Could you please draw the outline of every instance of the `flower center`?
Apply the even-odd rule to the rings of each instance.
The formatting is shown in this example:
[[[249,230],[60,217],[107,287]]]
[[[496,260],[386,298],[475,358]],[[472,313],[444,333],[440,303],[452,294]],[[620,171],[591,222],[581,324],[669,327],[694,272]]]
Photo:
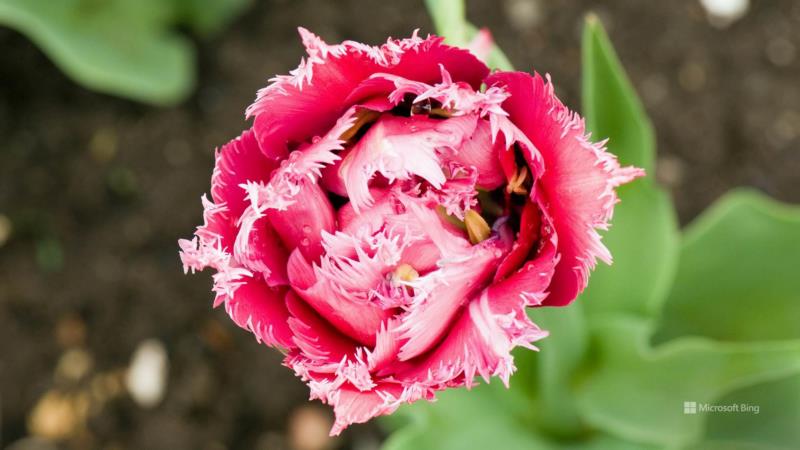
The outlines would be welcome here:
[[[415,280],[419,277],[419,273],[409,264],[405,263],[400,263],[396,268],[394,272],[394,279],[403,281],[408,282]]]

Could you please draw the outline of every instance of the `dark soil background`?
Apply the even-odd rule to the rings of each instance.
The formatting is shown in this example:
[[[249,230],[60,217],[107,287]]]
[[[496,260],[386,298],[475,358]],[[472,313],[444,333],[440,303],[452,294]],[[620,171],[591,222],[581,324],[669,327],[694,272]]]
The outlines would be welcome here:
[[[90,92],[71,82],[33,45],[16,32],[0,28],[0,389],[3,415],[0,443],[21,450],[60,448],[141,449],[377,449],[383,436],[376,424],[354,426],[335,441],[312,442],[328,426],[329,412],[306,402],[307,388],[280,364],[280,355],[257,344],[250,334],[237,328],[221,310],[211,310],[210,275],[182,276],[176,240],[190,235],[201,219],[200,195],[208,191],[214,149],[247,127],[242,112],[270,76],[295,68],[303,51],[294,28],[302,24],[332,43],[346,38],[371,43],[433,29],[421,1],[259,1],[217,39],[199,43],[199,84],[193,97],[179,108],[157,109]],[[490,28],[517,68],[550,73],[563,100],[574,108],[579,108],[579,45],[583,14],[592,9],[600,15],[657,129],[659,149],[658,177],[672,191],[682,223],[688,222],[729,188],[752,185],[781,200],[800,202],[800,4],[791,0],[754,1],[746,16],[723,30],[710,25],[698,0],[605,2],[500,0],[468,2],[471,21]],[[155,337],[166,347],[170,367],[166,394],[158,407],[140,407],[122,389],[123,374],[139,342]],[[56,444],[32,439],[31,434],[57,437]]]

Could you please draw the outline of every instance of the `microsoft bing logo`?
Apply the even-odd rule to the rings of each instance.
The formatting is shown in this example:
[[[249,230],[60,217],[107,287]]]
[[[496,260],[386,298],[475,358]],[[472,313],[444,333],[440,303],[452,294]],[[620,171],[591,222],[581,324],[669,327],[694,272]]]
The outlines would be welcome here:
[[[697,403],[693,401],[686,401],[682,404],[684,405],[684,409],[683,410],[684,414],[696,414],[697,412]]]

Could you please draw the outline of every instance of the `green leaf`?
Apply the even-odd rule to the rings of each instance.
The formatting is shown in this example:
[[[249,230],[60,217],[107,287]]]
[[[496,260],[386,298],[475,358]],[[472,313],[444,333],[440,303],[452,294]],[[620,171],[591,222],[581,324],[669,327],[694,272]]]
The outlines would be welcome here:
[[[648,177],[618,188],[620,203],[616,205],[611,228],[603,237],[614,259],[613,266],[598,266],[592,275],[586,292],[577,300],[584,303],[589,314],[621,312],[652,316],[658,311],[673,276],[677,260],[678,234],[677,222],[671,200]],[[608,149],[618,157],[621,163],[643,167],[652,175],[652,163],[655,151],[652,128],[634,90],[630,84],[607,36],[598,20],[591,15],[586,22],[583,34],[582,55],[583,64],[582,79],[582,101],[587,126],[596,138],[609,138]]]
[[[627,442],[603,433],[588,433],[569,440],[564,440],[546,434],[526,422],[519,421],[525,409],[531,409],[522,396],[514,396],[514,392],[507,392],[498,382],[490,385],[481,385],[469,392],[464,389],[450,390],[440,393],[434,405],[423,402],[401,408],[400,413],[408,414],[407,408],[413,410],[411,424],[391,434],[381,450],[457,450],[480,449],[527,450],[653,450],[656,448],[632,442]]]
[[[192,27],[198,33],[202,35],[211,35],[219,32],[224,27],[246,7],[251,3],[251,0],[170,0],[176,5],[178,20]]]
[[[499,448],[513,450],[533,450],[549,448],[545,440],[524,424],[518,418],[528,406],[523,395],[515,394],[514,387],[510,393],[496,380],[491,384],[478,386],[469,391],[465,389],[451,389],[438,394],[436,403],[430,404],[424,401],[403,407],[402,414],[410,414],[413,420],[410,425],[397,432],[393,433],[383,446],[383,450],[459,450],[477,448]]]
[[[586,291],[576,301],[584,304],[588,313],[594,316],[617,311],[652,317],[656,315],[670,287],[678,260],[679,237],[675,213],[669,196],[645,180],[638,180],[631,184],[618,189],[620,201],[615,208],[610,230],[605,233],[603,240],[614,258],[612,266],[599,264],[592,274]]]
[[[644,168],[649,174],[653,174],[655,147],[655,142],[652,126],[601,24],[595,15],[589,15],[585,24],[582,41],[582,102],[587,128],[596,139],[609,138],[609,149],[616,154],[623,165],[632,165]]]
[[[477,28],[467,21],[464,0],[424,0],[438,34],[444,37],[447,43],[460,47],[467,47],[478,32]],[[503,52],[497,45],[493,45],[492,49],[485,62],[491,68],[496,68],[502,70],[513,70],[513,66]]]
[[[25,34],[39,46],[66,74],[89,88],[141,101],[159,104],[171,104],[185,97],[193,85],[193,50],[188,41],[168,29],[170,17],[173,12],[170,2],[159,0],[125,1],[121,0],[0,0],[0,23],[13,27]]]
[[[686,230],[676,281],[665,305],[662,322],[656,338],[658,342],[685,335],[704,336],[723,341],[751,341],[800,339],[800,207],[781,204],[753,191],[739,190],[726,195]]]
[[[573,393],[573,378],[585,360],[588,344],[588,336],[582,302],[576,301],[565,307],[557,308],[537,308],[529,310],[529,316],[538,325],[549,332],[549,337],[537,343],[540,352],[531,352],[527,350],[515,354],[515,362],[520,369],[513,379],[515,383],[522,383],[524,388],[530,388],[534,406],[531,412],[535,423],[550,434],[558,436],[570,436],[584,431],[584,426],[579,416]]]
[[[447,41],[453,45],[460,46],[466,46],[470,40],[464,0],[425,0],[425,4],[428,10],[438,34],[445,37]]]
[[[709,415],[707,420],[706,441],[696,447],[698,450],[709,448],[708,443],[716,443],[722,448],[742,448],[786,450],[796,449],[800,438],[800,377],[796,375],[774,381],[755,385],[732,392],[719,400],[719,404],[758,406],[758,413],[717,414]]]
[[[614,317],[594,324],[592,329],[597,345],[591,351],[597,358],[597,368],[580,388],[578,404],[585,420],[595,427],[623,439],[666,447],[681,447],[697,441],[702,434],[705,418],[703,414],[683,414],[683,402],[713,403],[721,397],[735,389],[783,377],[800,372],[800,341],[767,343],[721,343],[699,338],[682,338],[655,348],[650,347],[649,340],[652,329],[650,322],[638,318]]]

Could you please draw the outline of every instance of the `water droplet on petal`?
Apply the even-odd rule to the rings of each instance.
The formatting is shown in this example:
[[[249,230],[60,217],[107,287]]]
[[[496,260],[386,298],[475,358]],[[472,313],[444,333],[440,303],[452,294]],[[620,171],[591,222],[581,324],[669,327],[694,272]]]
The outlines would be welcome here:
[[[308,238],[305,238],[301,239],[300,244],[305,247],[306,247],[310,245],[310,241]]]
[[[309,225],[305,225],[302,227],[302,231],[306,234],[310,234],[312,231],[312,227]]]

